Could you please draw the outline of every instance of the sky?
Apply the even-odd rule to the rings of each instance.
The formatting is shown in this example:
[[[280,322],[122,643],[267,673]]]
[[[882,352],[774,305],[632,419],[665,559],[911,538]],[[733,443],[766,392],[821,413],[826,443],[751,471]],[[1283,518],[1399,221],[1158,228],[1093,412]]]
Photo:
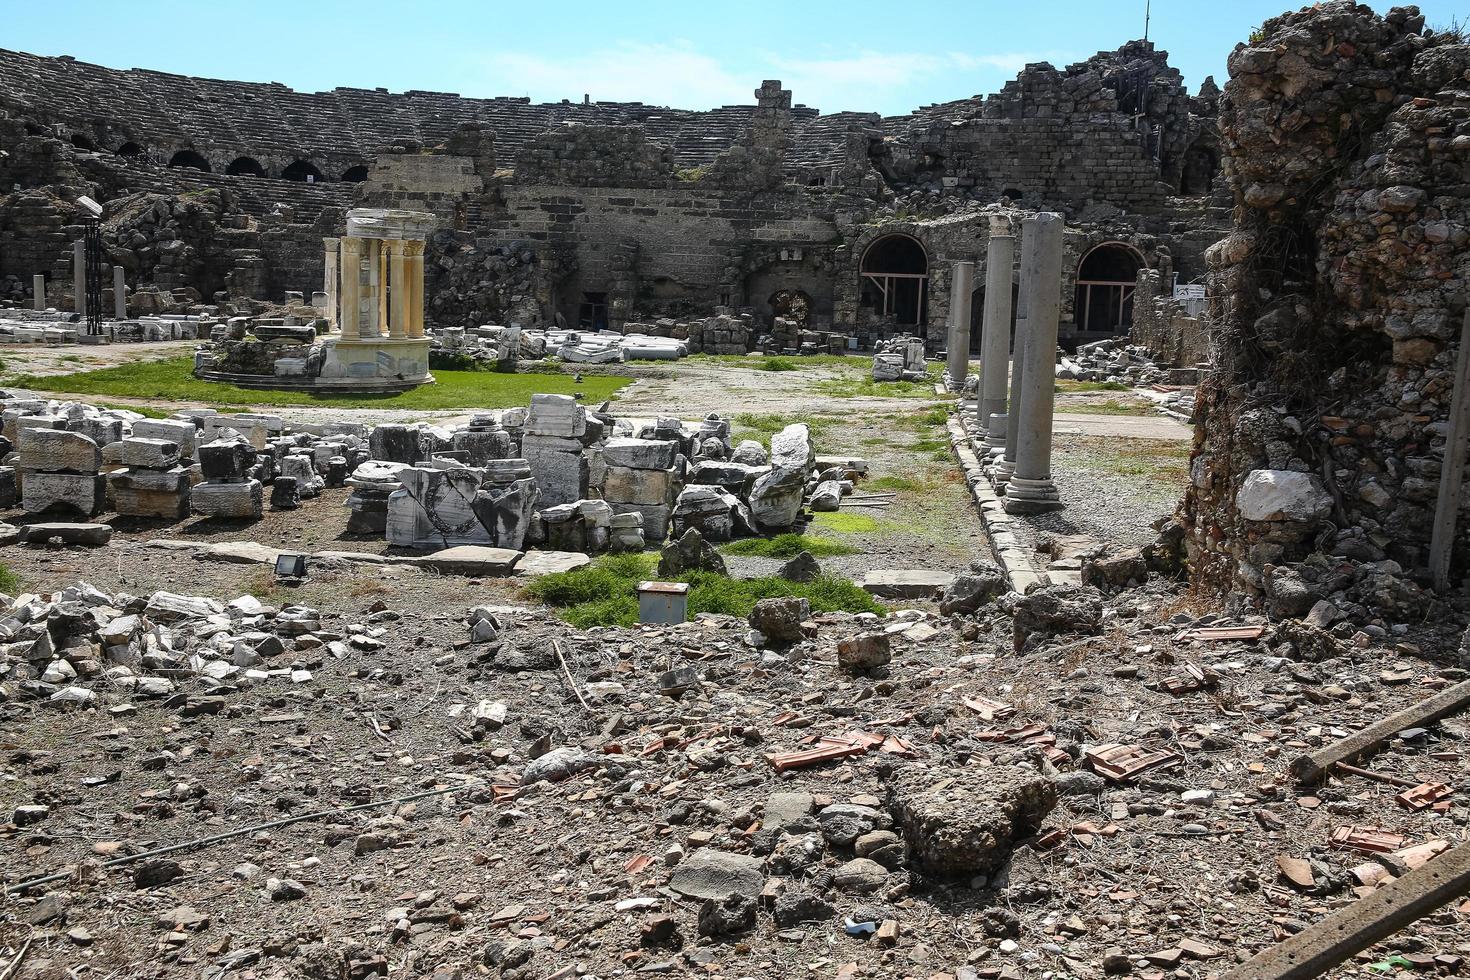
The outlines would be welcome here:
[[[267,82],[313,91],[341,86],[451,92],[470,97],[528,96],[534,101],[582,100],[633,101],[690,109],[750,103],[761,79],[779,78],[797,102],[828,112],[851,110],[897,115],[928,104],[995,92],[1029,62],[1050,61],[1058,68],[1144,35],[1145,0],[882,0],[741,0],[540,0],[445,0],[381,3],[376,0],[192,0],[49,0],[43,3],[0,0],[0,47],[47,55],[65,55],[114,68],[138,67],[197,76]],[[1152,0],[1148,37],[1167,52],[1192,93],[1207,74],[1224,85],[1226,56],[1264,20],[1287,9],[1288,0]],[[1432,26],[1470,19],[1470,0],[1426,0],[1419,5]],[[1381,13],[1393,4],[1370,2]]]

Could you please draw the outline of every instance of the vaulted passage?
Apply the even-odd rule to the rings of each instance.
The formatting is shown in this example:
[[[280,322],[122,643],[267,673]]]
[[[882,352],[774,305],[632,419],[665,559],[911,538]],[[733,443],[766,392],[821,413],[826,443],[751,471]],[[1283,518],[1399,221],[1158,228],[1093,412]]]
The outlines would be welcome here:
[[[366,180],[368,175],[368,167],[365,165],[358,165],[348,169],[341,174],[340,180],[344,182],[362,182]]]
[[[1133,316],[1133,298],[1137,273],[1146,264],[1141,253],[1127,244],[1112,242],[1097,245],[1084,256],[1078,267],[1074,311],[1078,331],[1111,334],[1124,332],[1131,327]]]
[[[300,182],[319,182],[322,176],[320,171],[312,164],[306,161],[298,160],[289,165],[283,170],[281,175],[283,179]]]
[[[191,150],[180,150],[173,155],[169,162],[169,166],[193,169],[205,172],[210,172],[211,168],[207,160],[195,151]]]
[[[141,148],[136,142],[128,141],[117,148],[116,155],[127,157],[136,157],[141,155]]]
[[[265,177],[265,170],[258,161],[250,157],[242,156],[232,161],[226,168],[226,173],[233,175],[245,175],[257,177]]]
[[[865,252],[860,265],[862,280],[861,304],[893,322],[896,327],[914,327],[926,323],[927,301],[927,256],[922,244],[909,235],[893,234],[875,240]]]

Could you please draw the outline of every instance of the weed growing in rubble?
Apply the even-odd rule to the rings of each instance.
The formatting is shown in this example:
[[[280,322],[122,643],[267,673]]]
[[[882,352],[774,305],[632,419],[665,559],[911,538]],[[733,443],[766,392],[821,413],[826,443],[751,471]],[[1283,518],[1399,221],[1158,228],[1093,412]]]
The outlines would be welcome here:
[[[652,554],[604,555],[589,565],[572,571],[543,576],[527,586],[524,593],[555,608],[562,619],[578,628],[636,624],[638,620],[637,584],[653,576],[657,561]],[[759,599],[781,596],[798,596],[807,598],[815,612],[836,611],[884,613],[884,609],[859,587],[845,579],[825,576],[806,584],[773,577],[738,579],[707,572],[696,572],[674,578],[690,584],[689,615],[707,612],[746,617]]]
[[[0,564],[0,593],[14,596],[22,590],[22,584],[18,575],[6,566]]]
[[[780,357],[768,357],[763,360],[759,366],[759,370],[770,372],[786,372],[799,370],[799,366],[794,362],[788,358]]]
[[[771,538],[750,538],[738,540],[724,546],[721,550],[730,555],[790,559],[802,551],[806,551],[815,557],[849,555],[859,553],[859,549],[828,538],[792,533],[784,533]]]

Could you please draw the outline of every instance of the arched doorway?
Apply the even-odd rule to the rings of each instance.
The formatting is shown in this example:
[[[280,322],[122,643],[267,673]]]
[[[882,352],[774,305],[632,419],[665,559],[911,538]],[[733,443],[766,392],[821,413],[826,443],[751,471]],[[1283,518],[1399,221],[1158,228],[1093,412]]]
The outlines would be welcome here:
[[[125,157],[137,157],[141,155],[141,148],[136,142],[128,141],[117,148],[116,154]]]
[[[207,160],[198,153],[192,150],[179,150],[169,160],[169,166],[193,169],[209,173],[211,169]]]
[[[982,347],[985,295],[986,290],[983,284],[972,293],[970,324],[970,344],[972,354],[980,354]],[[1015,337],[1017,303],[1019,296],[1019,284],[1013,281],[1010,288],[1011,294],[1010,317],[1009,321],[1010,337]]]
[[[1135,247],[1119,242],[1108,242],[1096,246],[1085,254],[1078,267],[1074,308],[1074,319],[1079,332],[1113,334],[1127,331],[1132,325],[1133,303],[1137,271],[1147,266],[1143,256]]]
[[[265,171],[261,164],[253,158],[246,156],[235,158],[226,168],[226,173],[232,175],[239,175],[257,177],[265,177]]]
[[[366,165],[358,165],[348,169],[341,174],[340,180],[344,182],[362,182],[366,180],[368,175],[368,169]]]
[[[321,180],[321,172],[312,164],[306,161],[297,160],[285,168],[281,175],[283,179],[300,182],[315,183]]]
[[[904,234],[890,234],[877,239],[867,247],[860,264],[862,287],[860,304],[884,319],[889,319],[898,327],[922,326],[926,323],[927,303],[927,255],[921,243],[911,236]]]
[[[803,290],[781,289],[770,296],[768,302],[775,318],[783,318],[793,321],[800,327],[807,327],[810,317],[810,298]]]

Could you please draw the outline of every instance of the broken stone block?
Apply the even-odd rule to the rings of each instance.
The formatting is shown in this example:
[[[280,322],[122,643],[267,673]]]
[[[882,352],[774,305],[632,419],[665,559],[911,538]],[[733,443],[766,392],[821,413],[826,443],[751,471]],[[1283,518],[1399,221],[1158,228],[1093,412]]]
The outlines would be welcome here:
[[[810,470],[814,464],[816,455],[811,439],[809,427],[803,423],[795,423],[784,428],[771,438],[770,464],[777,469],[795,469],[804,474]]]
[[[102,461],[100,448],[94,440],[82,433],[56,429],[40,428],[26,431],[21,440],[21,456],[25,467],[29,470],[94,474],[99,471]],[[26,491],[30,490],[30,476],[26,477]]]
[[[369,436],[369,450],[371,459],[386,462],[406,464],[415,464],[426,462],[432,454],[433,437],[420,427],[400,424],[381,424],[374,427]]]
[[[28,513],[43,513],[54,510],[69,510],[87,517],[95,516],[105,510],[106,478],[94,473],[73,473],[29,472],[24,476],[22,507]]]
[[[258,460],[259,454],[255,448],[248,443],[238,440],[226,439],[207,443],[198,447],[198,462],[205,481],[222,482],[245,479]]]
[[[180,465],[169,469],[124,469],[111,472],[108,476],[117,513],[126,516],[180,519],[188,515],[191,490],[188,470]]]
[[[542,393],[533,395],[525,423],[525,434],[532,436],[549,436],[565,438],[578,438],[586,432],[586,410],[570,395]]]
[[[666,471],[674,469],[679,452],[678,443],[671,441],[616,437],[606,441],[601,450],[604,461],[609,468],[618,467],[637,469]]]
[[[839,510],[842,496],[841,482],[833,480],[827,480],[818,484],[812,493],[809,502],[810,509],[814,512],[834,512]]]
[[[843,669],[860,674],[888,664],[891,659],[889,634],[881,632],[861,634],[839,640],[837,648],[838,665]]]
[[[527,433],[522,440],[522,454],[536,482],[542,505],[547,507],[571,503],[587,498],[589,469],[579,441],[568,438]]]
[[[289,510],[298,509],[301,505],[301,494],[296,477],[282,475],[273,480],[270,504],[273,510]]]
[[[1314,474],[1285,470],[1258,469],[1250,472],[1236,495],[1236,506],[1242,518],[1251,521],[1283,521],[1314,522],[1331,514],[1333,500]]]
[[[1016,841],[1033,833],[1058,802],[1053,780],[1034,770],[1013,766],[950,770],[940,774],[924,766],[910,765],[897,768],[886,781],[888,808],[903,835],[914,863],[927,874],[949,879],[967,879],[999,870],[1007,861]]]
[[[945,589],[940,601],[939,611],[943,616],[972,614],[984,605],[1009,591],[1005,573],[995,564],[981,558],[972,562],[968,571],[955,577],[954,581]]]
[[[732,511],[732,498],[716,488],[707,486],[686,486],[679,494],[671,514],[672,532],[677,537],[681,537],[690,529],[697,530],[707,541],[728,541],[733,536],[734,522]]]
[[[130,437],[121,441],[121,461],[124,466],[141,468],[167,470],[179,464],[181,454],[179,444],[161,439]]]
[[[131,436],[135,438],[155,439],[175,443],[184,457],[195,458],[196,454],[198,430],[192,421],[168,419],[144,419],[133,422]]]
[[[190,506],[193,513],[209,517],[259,520],[263,512],[263,488],[259,480],[252,479],[234,483],[222,483],[206,482],[195,485],[191,490]]]
[[[74,544],[90,546],[100,546],[108,544],[113,533],[113,529],[110,525],[98,523],[82,523],[45,522],[27,525],[21,528],[21,541],[31,544],[43,544],[58,540],[61,544]]]
[[[804,470],[788,468],[776,468],[756,480],[751,489],[749,498],[751,517],[758,527],[768,530],[782,530],[792,527],[800,513],[805,485]]]
[[[739,895],[754,899],[760,895],[764,885],[763,861],[757,857],[705,848],[701,848],[675,868],[670,877],[668,887],[678,894],[689,898],[722,901],[732,895]]]

